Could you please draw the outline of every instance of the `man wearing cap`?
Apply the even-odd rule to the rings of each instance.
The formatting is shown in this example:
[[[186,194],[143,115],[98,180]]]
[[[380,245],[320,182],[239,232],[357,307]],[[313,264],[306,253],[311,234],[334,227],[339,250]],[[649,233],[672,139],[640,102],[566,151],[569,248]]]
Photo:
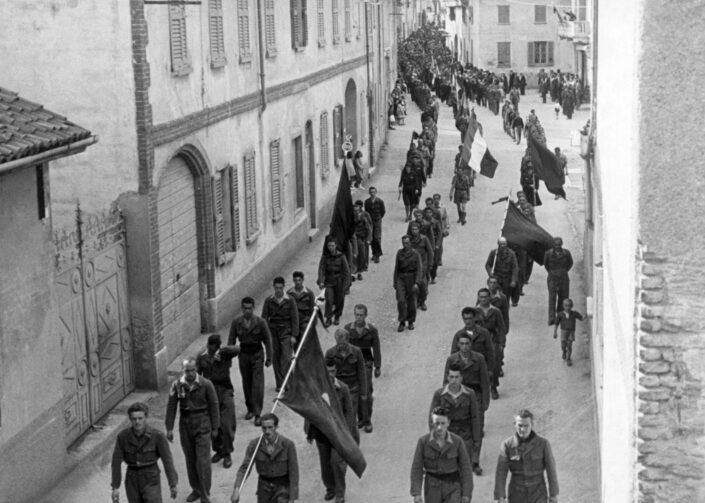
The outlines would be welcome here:
[[[280,276],[273,279],[273,293],[264,301],[261,315],[262,319],[268,323],[272,339],[272,345],[273,353],[272,357],[276,386],[276,391],[280,390],[285,376],[290,366],[293,354],[293,348],[299,336],[299,327],[298,310],[296,302],[285,293],[285,279]]]
[[[411,487],[410,491],[414,503],[471,503],[473,484],[471,459],[461,438],[448,430],[450,423],[447,410],[439,406],[431,411],[431,432],[424,435],[418,440],[411,468]]]
[[[356,423],[367,424],[368,400],[367,390],[368,390],[365,361],[361,350],[349,342],[350,333],[342,328],[337,328],[334,334],[336,345],[326,351],[325,360],[327,365],[336,365],[336,378],[346,384],[349,388],[354,412],[356,417]],[[359,409],[361,416],[357,417]]]

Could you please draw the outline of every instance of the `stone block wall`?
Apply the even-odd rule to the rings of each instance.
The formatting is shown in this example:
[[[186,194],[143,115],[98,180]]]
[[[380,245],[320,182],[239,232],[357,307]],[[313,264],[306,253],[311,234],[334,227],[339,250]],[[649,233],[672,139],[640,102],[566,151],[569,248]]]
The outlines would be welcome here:
[[[648,252],[642,253],[637,309],[638,337],[638,380],[637,397],[638,405],[637,432],[639,440],[638,499],[640,503],[705,501],[705,464],[703,460],[703,434],[705,430],[703,383],[705,376],[705,338],[698,328],[705,317],[705,313],[698,308],[696,299],[701,292],[693,291],[692,280],[698,281],[699,276],[683,277],[683,264],[672,258]],[[683,283],[691,283],[690,289]]]

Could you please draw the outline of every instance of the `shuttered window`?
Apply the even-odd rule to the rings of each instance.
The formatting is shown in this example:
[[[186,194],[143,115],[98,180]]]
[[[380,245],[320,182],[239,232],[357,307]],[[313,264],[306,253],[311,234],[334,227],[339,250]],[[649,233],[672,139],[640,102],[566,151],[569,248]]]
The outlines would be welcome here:
[[[361,38],[361,26],[364,21],[363,20],[363,13],[362,15],[364,2],[357,1],[357,8],[356,31],[356,38],[359,39]]]
[[[236,166],[227,165],[215,175],[213,180],[214,232],[216,255],[216,264],[223,265],[227,260],[227,252],[236,252],[240,244],[240,219],[238,174]]]
[[[290,0],[291,18],[292,47],[296,50],[303,48],[307,45],[308,35],[306,0]]]
[[[272,220],[275,221],[279,220],[283,216],[282,184],[283,186],[280,160],[281,156],[280,147],[280,140],[278,139],[270,142],[270,167],[271,189],[271,198]]]
[[[333,126],[334,130],[333,134],[334,138],[334,162],[338,162],[336,160],[343,157],[342,143],[343,145],[343,109],[342,105],[339,105],[334,108],[333,113]]]
[[[547,21],[547,9],[546,5],[534,5],[534,24],[545,24]]]
[[[186,28],[185,5],[169,5],[169,18],[171,61],[171,70],[173,75],[185,75],[191,72],[191,65],[187,43]]]
[[[249,63],[252,59],[252,54],[250,42],[249,0],[237,0],[238,16],[238,32],[239,54],[239,63]]]
[[[225,232],[224,217],[223,184],[223,171],[216,173],[212,180],[212,196],[213,204],[214,226],[215,257],[217,266],[225,264]]]
[[[332,15],[333,43],[336,44],[340,43],[339,22],[339,0],[332,0]]]
[[[344,9],[345,7],[344,16],[344,22],[345,38],[346,42],[352,41],[352,30],[351,7],[351,0],[344,0]]]
[[[211,68],[218,68],[224,66],[227,61],[225,50],[224,34],[223,29],[223,17],[222,0],[209,0],[208,6],[209,22],[210,47],[211,63]]]
[[[538,42],[528,42],[528,54],[527,58],[528,66],[553,66],[554,62],[554,43],[550,41],[542,41]]]
[[[497,67],[511,67],[511,42],[497,42]]]
[[[328,177],[330,169],[330,156],[329,135],[328,116],[327,112],[323,112],[320,117],[320,145],[321,151],[320,155],[321,159],[320,163],[321,165],[321,177],[324,179]]]
[[[326,45],[325,34],[325,0],[317,0],[317,21],[318,43],[319,47],[323,47]]]
[[[240,246],[240,209],[239,186],[239,177],[237,167],[228,165],[226,169],[228,175],[229,197],[226,201],[230,204],[225,206],[226,215],[230,217],[225,219],[226,229],[226,251],[230,251],[235,252]],[[229,229],[229,241],[227,238],[227,229]],[[227,185],[223,184],[224,188]]]
[[[244,172],[245,194],[246,231],[247,241],[248,244],[254,241],[259,231],[259,227],[257,211],[256,177],[255,160],[255,153],[251,152],[244,156]]]
[[[265,35],[266,57],[273,57],[277,55],[276,42],[275,9],[275,0],[264,0],[265,31]]]
[[[498,5],[498,24],[510,24],[510,5]]]

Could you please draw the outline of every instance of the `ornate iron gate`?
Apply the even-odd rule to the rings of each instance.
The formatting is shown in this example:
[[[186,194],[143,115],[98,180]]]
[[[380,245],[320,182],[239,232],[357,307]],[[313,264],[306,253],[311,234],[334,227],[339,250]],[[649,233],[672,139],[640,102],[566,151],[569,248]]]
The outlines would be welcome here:
[[[56,291],[59,314],[57,333],[61,339],[64,399],[64,415],[68,442],[72,443],[134,388],[134,377],[127,287],[124,230],[124,222],[117,210],[87,217],[77,206],[75,228],[70,231],[55,232],[54,241],[56,252]]]

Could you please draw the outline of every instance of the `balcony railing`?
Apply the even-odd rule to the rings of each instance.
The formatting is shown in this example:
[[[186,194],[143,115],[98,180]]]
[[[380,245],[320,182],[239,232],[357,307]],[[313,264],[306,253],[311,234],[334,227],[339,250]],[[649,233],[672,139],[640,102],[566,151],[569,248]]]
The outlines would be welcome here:
[[[559,24],[558,33],[560,38],[570,40],[576,43],[589,43],[591,34],[591,25],[589,21],[572,21],[564,20]]]

